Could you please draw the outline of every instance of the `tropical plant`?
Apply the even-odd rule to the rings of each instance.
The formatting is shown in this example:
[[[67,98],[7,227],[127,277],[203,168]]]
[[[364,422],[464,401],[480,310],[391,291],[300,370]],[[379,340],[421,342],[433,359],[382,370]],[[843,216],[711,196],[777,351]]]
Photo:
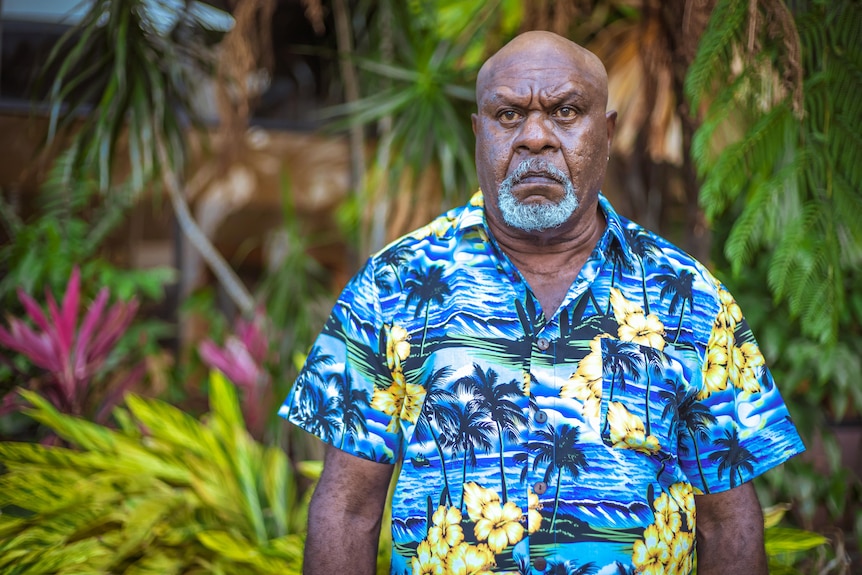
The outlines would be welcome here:
[[[209,338],[198,344],[198,352],[204,364],[223,373],[240,390],[242,397],[242,407],[244,418],[253,437],[261,441],[264,436],[265,426],[270,414],[272,403],[272,380],[267,363],[270,355],[269,344],[269,332],[266,319],[262,310],[258,310],[252,319],[236,318],[233,333],[227,336],[222,347]]]
[[[104,421],[112,408],[122,400],[122,395],[143,376],[143,363],[129,370],[118,370],[119,378],[107,378],[103,370],[113,350],[133,319],[138,307],[136,298],[128,302],[116,302],[108,308],[109,288],[103,288],[89,307],[83,318],[79,318],[81,298],[80,271],[74,268],[60,306],[51,293],[47,293],[47,310],[43,310],[37,301],[20,289],[19,298],[33,325],[17,318],[10,318],[8,330],[0,326],[0,345],[24,355],[35,365],[47,372],[44,377],[36,380],[33,387],[45,396],[61,412],[73,415],[88,415],[98,421]],[[15,408],[14,395],[6,395],[1,413]],[[111,366],[117,370],[117,361]],[[96,384],[101,376],[101,385]]]
[[[862,151],[862,144],[851,127],[862,123],[862,110],[855,95],[862,89],[862,44],[857,23],[862,16],[862,8],[853,1],[825,2],[811,1],[759,3],[719,0],[687,77],[686,89],[695,110],[705,110],[703,123],[694,140],[693,151],[703,183],[700,200],[711,220],[730,212],[735,219],[723,250],[732,269],[737,275],[757,258],[768,258],[768,284],[777,301],[786,301],[793,316],[799,318],[803,333],[822,343],[836,343],[848,312],[847,280],[862,263],[862,223],[856,215],[862,212],[862,171],[855,160]],[[716,151],[715,142],[722,136],[731,142]],[[733,126],[737,133],[726,134],[727,125]]]
[[[387,1],[358,6],[357,12],[349,15],[341,2],[335,4],[336,17],[353,24],[353,44],[341,38],[342,73],[345,83],[345,104],[328,111],[326,117],[337,120],[334,126],[352,125],[351,142],[353,163],[362,162],[362,167],[354,167],[357,201],[365,205],[358,223],[361,254],[378,250],[385,241],[394,204],[402,202],[414,211],[419,207],[433,215],[461,200],[476,187],[469,117],[474,99],[472,83],[489,45],[499,43],[498,35],[511,35],[517,27],[523,12],[521,0],[496,0],[489,2],[434,0],[403,3]],[[374,155],[368,166],[364,165],[364,133],[375,137]],[[429,179],[435,183],[423,186]]]
[[[62,414],[36,392],[22,392],[30,406],[25,412],[63,438],[72,448],[48,447],[28,443],[0,442],[0,455],[6,470],[0,478],[0,570],[10,575],[83,572],[187,574],[200,573],[299,574],[302,551],[301,529],[307,508],[299,501],[295,474],[282,450],[258,444],[247,434],[234,387],[215,371],[210,379],[210,413],[199,421],[167,403],[130,394],[114,414],[120,429],[113,429]]]
[[[60,135],[70,132],[69,162],[61,180],[67,187],[78,178],[94,177],[101,193],[115,195],[118,177],[116,157],[125,141],[131,173],[123,202],[130,206],[148,185],[163,182],[181,229],[207,262],[239,309],[251,314],[255,303],[246,288],[199,228],[189,210],[181,178],[186,161],[189,124],[199,125],[191,100],[195,77],[203,77],[214,69],[215,63],[205,38],[231,28],[232,18],[213,19],[199,17],[208,11],[196,1],[166,11],[150,0],[97,0],[91,4],[84,17],[56,43],[46,65],[46,70],[56,70],[49,92],[50,111],[48,143],[53,145]],[[80,123],[82,111],[92,109]]]
[[[271,329],[279,336],[271,338],[271,350],[275,370],[282,375],[273,381],[273,395],[280,400],[287,396],[290,384],[297,372],[296,364],[303,364],[299,360],[310,348],[334,301],[329,284],[329,276],[324,268],[309,252],[325,244],[328,238],[307,233],[294,208],[289,180],[285,179],[281,190],[282,204],[282,226],[273,239],[269,252],[275,255],[255,294],[264,307]]]

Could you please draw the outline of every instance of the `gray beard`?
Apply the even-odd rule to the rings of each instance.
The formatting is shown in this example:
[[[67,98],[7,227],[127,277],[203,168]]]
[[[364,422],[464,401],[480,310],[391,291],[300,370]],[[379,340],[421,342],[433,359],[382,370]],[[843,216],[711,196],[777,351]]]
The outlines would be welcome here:
[[[535,158],[522,161],[518,166],[501,184],[498,191],[498,206],[506,224],[514,228],[529,232],[534,231],[543,231],[561,226],[572,216],[579,204],[572,181],[560,170],[544,161]],[[512,187],[521,181],[529,173],[543,173],[563,185],[565,189],[565,194],[562,200],[555,204],[522,204],[514,196],[511,191]]]

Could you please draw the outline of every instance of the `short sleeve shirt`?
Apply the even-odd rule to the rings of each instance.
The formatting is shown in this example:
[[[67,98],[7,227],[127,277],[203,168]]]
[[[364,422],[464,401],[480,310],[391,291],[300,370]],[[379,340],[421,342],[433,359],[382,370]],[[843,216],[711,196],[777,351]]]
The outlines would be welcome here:
[[[344,289],[279,414],[349,454],[383,463],[402,463],[392,502],[392,574],[461,573],[691,573],[694,550],[695,520],[694,495],[730,490],[805,450],[751,332],[732,296],[702,265],[668,242],[618,215],[602,195],[598,201],[608,226],[559,309],[546,314],[525,281],[488,232],[481,191],[464,207],[453,210],[374,255]]]

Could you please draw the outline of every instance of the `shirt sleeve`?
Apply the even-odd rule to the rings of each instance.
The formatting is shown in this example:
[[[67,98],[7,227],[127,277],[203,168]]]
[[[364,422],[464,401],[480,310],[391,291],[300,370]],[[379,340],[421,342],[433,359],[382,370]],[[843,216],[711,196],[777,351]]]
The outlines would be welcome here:
[[[375,401],[375,393],[390,386],[392,377],[385,360],[385,341],[381,337],[384,332],[373,269],[371,261],[353,277],[340,295],[322,331],[317,338],[287,398],[279,410],[279,415],[329,444],[353,455],[381,463],[394,463],[400,455],[402,440],[400,427],[391,425],[391,416],[380,409],[381,401]]]
[[[700,373],[700,385],[694,387],[680,409],[680,464],[694,486],[703,493],[716,493],[734,488],[779,465],[805,449],[791,417],[748,325],[735,301],[723,287],[719,287],[719,310],[713,323]]]

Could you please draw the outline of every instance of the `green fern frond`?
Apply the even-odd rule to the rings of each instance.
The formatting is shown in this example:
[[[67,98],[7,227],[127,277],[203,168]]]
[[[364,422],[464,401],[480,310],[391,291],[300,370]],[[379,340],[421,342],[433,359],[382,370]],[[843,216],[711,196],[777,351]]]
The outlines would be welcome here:
[[[747,14],[748,2],[737,0],[721,0],[716,4],[706,30],[700,40],[695,58],[687,73],[684,84],[684,93],[691,103],[691,110],[698,110],[704,97],[713,90],[717,78],[726,79],[732,56],[732,50],[743,31]]]
[[[752,170],[761,169],[774,163],[785,154],[783,144],[786,140],[788,131],[795,123],[790,107],[781,105],[776,107],[766,114],[747,132],[742,140],[726,148],[710,172],[701,190],[700,200],[708,218],[712,219],[725,210],[740,194],[744,193],[753,176]]]

